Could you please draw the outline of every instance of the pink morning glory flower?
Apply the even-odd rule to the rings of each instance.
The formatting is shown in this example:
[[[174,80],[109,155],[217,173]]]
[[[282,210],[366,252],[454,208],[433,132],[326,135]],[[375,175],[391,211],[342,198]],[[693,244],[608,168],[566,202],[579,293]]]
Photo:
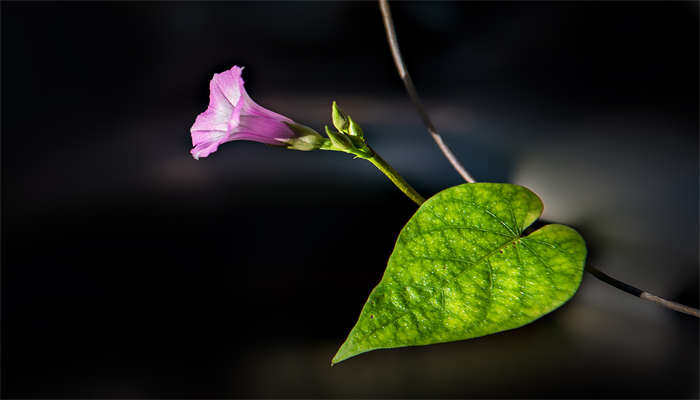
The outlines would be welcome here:
[[[316,132],[312,129],[297,123],[287,117],[264,108],[253,101],[247,93],[241,75],[243,68],[235,65],[230,70],[214,75],[210,83],[210,99],[208,107],[204,112],[198,115],[191,129],[192,142],[194,147],[190,152],[195,159],[206,157],[217,150],[218,146],[229,141],[240,140],[248,140],[275,146],[282,146],[302,150],[311,150],[319,148],[325,140]]]

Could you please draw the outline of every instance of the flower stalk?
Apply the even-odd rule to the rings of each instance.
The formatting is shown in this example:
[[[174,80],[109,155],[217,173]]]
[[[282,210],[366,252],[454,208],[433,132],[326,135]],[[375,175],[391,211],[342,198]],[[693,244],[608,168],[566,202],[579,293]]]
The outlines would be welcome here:
[[[358,123],[340,109],[335,100],[332,105],[332,119],[335,131],[326,125],[325,130],[330,140],[328,144],[321,147],[322,150],[329,150],[340,151],[355,155],[356,158],[363,158],[370,162],[389,178],[399,189],[418,205],[421,205],[425,200],[405,179],[367,144],[364,137],[364,132]]]
[[[403,179],[399,173],[395,170],[381,157],[375,152],[372,157],[366,159],[370,162],[389,178],[401,191],[418,205],[420,206],[425,200],[414,188]]]

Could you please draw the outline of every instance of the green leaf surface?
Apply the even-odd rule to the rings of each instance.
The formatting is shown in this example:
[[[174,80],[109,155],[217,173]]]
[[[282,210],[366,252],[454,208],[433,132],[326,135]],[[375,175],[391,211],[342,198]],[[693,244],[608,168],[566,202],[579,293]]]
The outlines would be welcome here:
[[[381,281],[372,291],[355,326],[333,359],[333,364],[371,350],[438,343],[472,338],[523,326],[556,309],[572,297],[580,285],[586,256],[586,247],[583,238],[572,228],[556,224],[547,225],[524,237],[521,233],[541,215],[543,205],[539,197],[526,188],[512,184],[474,183],[457,186],[444,190],[423,203],[400,233]]]

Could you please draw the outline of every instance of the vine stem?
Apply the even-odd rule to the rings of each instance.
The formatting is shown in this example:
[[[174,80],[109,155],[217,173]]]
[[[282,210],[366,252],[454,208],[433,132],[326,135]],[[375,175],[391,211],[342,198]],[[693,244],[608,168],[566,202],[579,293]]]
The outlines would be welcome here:
[[[422,104],[409,73],[402,58],[389,5],[387,0],[378,0],[391,52],[400,77],[412,102],[420,115],[427,129],[444,155],[464,180],[470,183],[476,183],[474,179],[466,170],[444,142],[432,123],[428,114]],[[650,301],[672,310],[700,318],[700,310],[659,297],[648,292],[634,287],[616,279],[606,274],[588,263],[586,270],[600,280],[620,290],[645,300]],[[410,198],[420,205],[423,201],[419,202],[409,194]],[[408,195],[408,193],[392,179],[395,184]],[[404,180],[405,185],[412,189]],[[421,195],[414,193],[421,199]],[[392,177],[383,170],[387,176]],[[401,177],[394,171],[397,177]]]
[[[421,117],[425,126],[444,155],[454,168],[462,177],[466,181],[470,183],[476,182],[469,172],[464,168],[437,131],[432,122],[419,97],[410,75],[403,61],[400,51],[389,6],[387,0],[379,0],[380,7],[391,51],[396,67],[411,100]]]

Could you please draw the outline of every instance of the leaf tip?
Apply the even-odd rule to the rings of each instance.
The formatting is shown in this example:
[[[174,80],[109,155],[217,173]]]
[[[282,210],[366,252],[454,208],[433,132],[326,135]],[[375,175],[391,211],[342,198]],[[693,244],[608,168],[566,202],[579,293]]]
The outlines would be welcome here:
[[[351,355],[353,354],[349,354],[349,350],[348,352],[344,343],[339,350],[337,352],[331,361],[331,366],[333,366],[353,356]]]
[[[342,344],[337,352],[333,358],[331,362],[331,366],[332,366],[348,359],[356,356],[370,350],[359,346],[355,343],[351,339],[353,332],[351,332],[347,340]]]

